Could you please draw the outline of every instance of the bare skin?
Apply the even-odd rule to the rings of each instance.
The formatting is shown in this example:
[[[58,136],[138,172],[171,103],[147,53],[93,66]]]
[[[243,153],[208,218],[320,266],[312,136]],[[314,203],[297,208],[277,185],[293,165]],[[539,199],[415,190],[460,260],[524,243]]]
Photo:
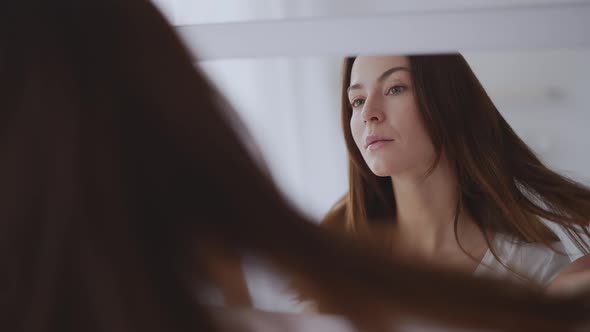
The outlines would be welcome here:
[[[548,288],[546,290],[548,294],[559,296],[565,296],[578,293],[584,291],[590,291],[590,255],[586,255],[578,259],[561,272]]]

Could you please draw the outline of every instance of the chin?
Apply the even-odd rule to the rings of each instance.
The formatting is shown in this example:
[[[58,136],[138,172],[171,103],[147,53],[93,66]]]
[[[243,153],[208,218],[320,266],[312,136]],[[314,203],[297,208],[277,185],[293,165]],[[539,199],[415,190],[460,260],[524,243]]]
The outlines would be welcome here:
[[[391,175],[385,172],[383,172],[373,171],[373,174],[379,177],[386,177],[391,176]]]
[[[384,163],[380,162],[378,163],[374,163],[370,168],[374,175],[381,177],[386,177],[398,175],[402,173],[407,170],[407,167],[404,167],[404,165],[398,165],[394,163]]]
[[[389,165],[373,165],[370,168],[373,174],[379,177],[384,177],[391,176],[396,172],[393,172],[393,171]]]

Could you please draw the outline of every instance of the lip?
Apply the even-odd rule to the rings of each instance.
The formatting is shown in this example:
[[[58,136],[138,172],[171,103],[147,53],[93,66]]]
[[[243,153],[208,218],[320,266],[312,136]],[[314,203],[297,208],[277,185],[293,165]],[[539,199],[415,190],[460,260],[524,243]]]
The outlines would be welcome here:
[[[394,141],[394,140],[388,137],[379,135],[370,135],[366,137],[366,140],[365,149],[375,149],[389,142]]]

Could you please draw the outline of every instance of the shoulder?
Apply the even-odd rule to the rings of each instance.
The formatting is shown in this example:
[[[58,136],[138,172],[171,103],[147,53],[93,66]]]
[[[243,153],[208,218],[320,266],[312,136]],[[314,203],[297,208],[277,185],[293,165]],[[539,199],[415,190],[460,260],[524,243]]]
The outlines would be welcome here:
[[[588,271],[590,270],[590,255],[586,255],[577,259],[568,266],[563,272],[564,274],[567,273],[574,273]]]
[[[321,226],[329,229],[338,230],[342,231],[346,229],[346,224],[347,214],[346,210],[347,208],[348,194],[346,194],[335,203],[330,209],[324,217],[321,222]]]
[[[568,266],[558,275],[547,289],[547,291],[553,294],[559,294],[563,295],[572,294],[583,290],[590,291],[590,254],[577,259]]]

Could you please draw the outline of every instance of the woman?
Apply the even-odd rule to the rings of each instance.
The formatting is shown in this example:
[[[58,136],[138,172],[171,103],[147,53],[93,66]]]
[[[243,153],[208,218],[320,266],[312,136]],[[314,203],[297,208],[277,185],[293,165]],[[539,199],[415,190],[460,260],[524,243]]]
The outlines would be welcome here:
[[[300,275],[304,284],[331,312],[345,315],[366,330],[397,315],[413,314],[456,326],[486,327],[510,330],[529,328],[570,330],[587,322],[585,298],[549,299],[542,294],[492,281],[475,281],[450,272],[439,271],[384,258],[357,243],[319,229],[291,208],[248,152],[241,140],[248,137],[232,128],[236,121],[218,93],[212,88],[174,32],[150,2],[141,0],[53,1],[32,0],[7,2],[0,14],[0,104],[2,118],[0,130],[0,261],[2,265],[0,331],[189,331],[242,330],[240,325],[223,328],[212,310],[199,301],[200,292],[218,281],[216,268],[210,269],[210,249],[217,258],[244,252],[263,256],[285,272]]]
[[[547,221],[562,228],[585,255],[589,251],[590,189],[549,170],[514,132],[498,111],[460,54],[414,56],[363,56],[345,59],[342,92],[342,124],[349,155],[349,191],[324,219],[323,225],[371,238],[411,258],[477,275],[490,275],[544,288],[571,262],[557,236],[543,221]]]

